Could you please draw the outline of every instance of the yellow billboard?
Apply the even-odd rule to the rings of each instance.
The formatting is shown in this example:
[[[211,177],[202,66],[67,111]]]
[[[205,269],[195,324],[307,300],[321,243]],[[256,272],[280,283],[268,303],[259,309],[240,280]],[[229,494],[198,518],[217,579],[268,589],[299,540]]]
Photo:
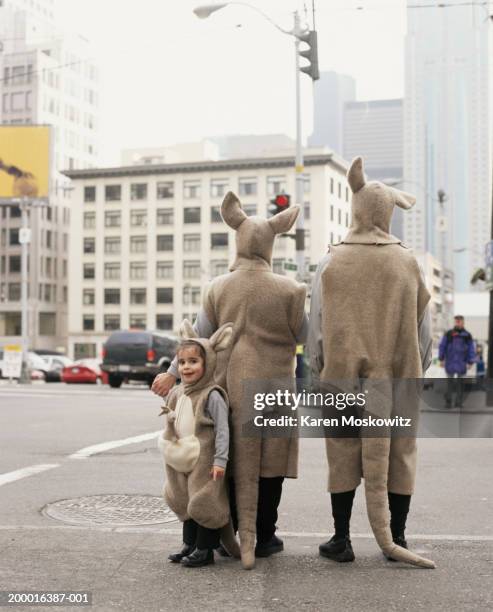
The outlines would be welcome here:
[[[40,125],[0,125],[0,201],[6,202],[22,198],[35,199],[47,199],[49,195],[51,146],[50,145],[50,126]]]

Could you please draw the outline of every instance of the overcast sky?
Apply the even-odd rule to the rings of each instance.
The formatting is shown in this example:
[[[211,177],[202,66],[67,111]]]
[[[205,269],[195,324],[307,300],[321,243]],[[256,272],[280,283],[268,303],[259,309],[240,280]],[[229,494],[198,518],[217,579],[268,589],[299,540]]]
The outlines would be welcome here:
[[[294,136],[294,54],[292,38],[279,32],[254,11],[238,5],[225,8],[205,20],[199,20],[191,10],[200,3],[193,0],[141,0],[134,2],[119,0],[62,0],[61,7],[63,22],[91,40],[102,79],[100,91],[101,109],[102,161],[105,165],[119,163],[121,148],[156,146],[200,140],[206,136],[239,133],[286,133]],[[319,34],[319,61],[321,70],[332,70],[351,75],[356,79],[358,99],[396,98],[403,95],[403,66],[405,23],[404,0],[316,0],[316,28]],[[251,0],[250,4],[257,5],[286,29],[292,26],[292,10],[305,4],[296,0]],[[312,129],[312,83],[308,76],[302,75],[303,128],[305,139]],[[311,21],[311,0],[305,3]]]

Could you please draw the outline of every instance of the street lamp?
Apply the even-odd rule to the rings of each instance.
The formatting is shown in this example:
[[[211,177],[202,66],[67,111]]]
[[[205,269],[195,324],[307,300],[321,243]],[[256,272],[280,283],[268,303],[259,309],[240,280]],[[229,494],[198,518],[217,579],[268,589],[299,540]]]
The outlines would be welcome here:
[[[200,5],[194,9],[195,16],[205,19],[215,12],[230,5],[244,6],[258,13],[278,30],[294,38],[295,48],[295,56],[296,136],[295,177],[296,175],[295,204],[300,205],[300,213],[297,220],[295,240],[296,244],[296,255],[298,279],[305,280],[305,257],[303,195],[303,175],[304,167],[302,147],[301,103],[300,86],[300,71],[308,74],[314,81],[319,79],[317,40],[317,34],[315,30],[311,30],[307,27],[301,24],[299,12],[295,10],[293,28],[289,30],[284,29],[260,9],[246,2],[233,0],[225,3]],[[300,66],[300,55],[309,60],[309,64],[305,66]],[[302,42],[309,46],[306,50],[299,50]]]

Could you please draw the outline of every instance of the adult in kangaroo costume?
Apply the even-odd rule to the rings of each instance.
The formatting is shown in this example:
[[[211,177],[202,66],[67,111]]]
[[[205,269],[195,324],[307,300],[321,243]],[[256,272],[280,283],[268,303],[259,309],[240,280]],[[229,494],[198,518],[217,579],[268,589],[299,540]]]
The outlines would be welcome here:
[[[243,396],[243,381],[262,380],[262,391],[274,391],[277,379],[294,379],[296,345],[305,342],[308,325],[305,309],[306,287],[293,280],[273,273],[271,262],[275,236],[290,231],[300,211],[298,205],[268,219],[246,215],[237,197],[230,191],[225,197],[221,207],[221,213],[225,223],[236,231],[237,254],[229,273],[215,278],[210,284],[205,294],[202,308],[194,325],[199,336],[207,337],[227,322],[233,322],[233,337],[230,347],[217,356],[216,380],[228,393],[232,418],[231,458],[233,466],[233,515],[236,509],[242,564],[245,569],[254,568],[255,556],[264,557],[284,549],[282,541],[275,536],[277,512],[281,497],[283,477],[297,477],[298,447],[297,431],[290,436],[263,438],[259,435],[248,438],[244,431],[245,415]],[[157,378],[152,390],[161,396],[167,393],[177,373],[173,362],[167,373]],[[266,378],[273,380],[271,389],[265,386]]]
[[[347,236],[340,244],[333,246],[319,264],[313,284],[308,344],[313,374],[322,381],[373,379],[373,383],[398,379],[419,379],[431,361],[431,340],[428,302],[430,298],[416,260],[411,251],[389,232],[394,204],[405,210],[414,206],[415,197],[378,182],[365,182],[362,158],[356,158],[349,167],[348,180],[352,193],[352,223]],[[336,533],[330,541],[320,546],[320,554],[338,561],[353,561],[354,557],[349,536],[349,523],[355,491],[364,476],[367,513],[375,538],[387,558],[427,568],[435,567],[433,562],[409,551],[404,536],[405,523],[414,486],[416,465],[416,440],[414,436],[392,437],[388,433],[381,438],[364,434],[360,437],[326,437],[326,449],[329,466],[329,488]]]

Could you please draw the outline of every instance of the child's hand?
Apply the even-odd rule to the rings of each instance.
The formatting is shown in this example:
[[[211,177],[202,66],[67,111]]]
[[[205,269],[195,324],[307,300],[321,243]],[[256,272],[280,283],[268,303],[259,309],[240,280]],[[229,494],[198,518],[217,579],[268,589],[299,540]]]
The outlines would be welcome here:
[[[210,474],[213,480],[215,481],[224,477],[225,471],[225,469],[219,466],[214,465],[212,466]]]

